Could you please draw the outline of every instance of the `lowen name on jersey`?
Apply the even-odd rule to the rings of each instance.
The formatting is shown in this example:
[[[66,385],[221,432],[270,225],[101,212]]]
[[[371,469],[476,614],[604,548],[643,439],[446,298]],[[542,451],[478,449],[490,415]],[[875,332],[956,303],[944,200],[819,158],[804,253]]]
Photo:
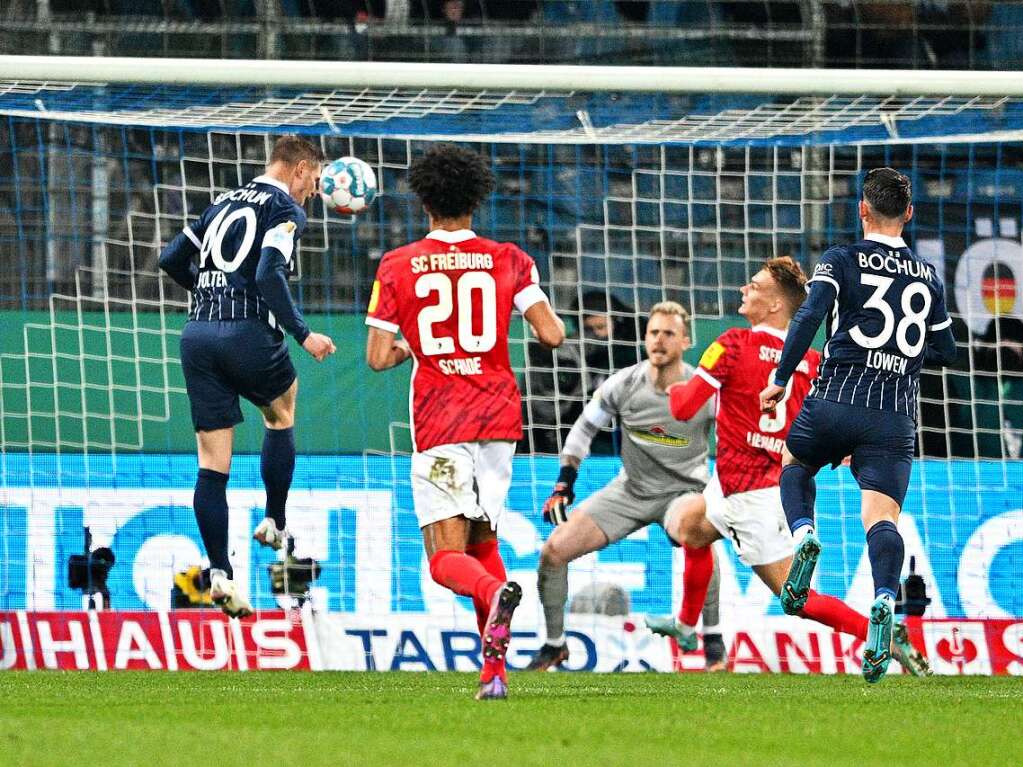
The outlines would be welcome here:
[[[466,253],[455,251],[456,252],[439,253],[417,256],[410,259],[412,273],[416,274],[433,271],[474,270],[492,269],[494,264],[492,254],[486,253]]]
[[[439,369],[446,375],[483,375],[481,357],[477,357],[467,358],[443,359],[439,361]]]
[[[883,371],[896,373],[900,375],[906,375],[907,367],[908,363],[907,359],[899,355],[877,351],[867,351],[866,362],[867,367]]]

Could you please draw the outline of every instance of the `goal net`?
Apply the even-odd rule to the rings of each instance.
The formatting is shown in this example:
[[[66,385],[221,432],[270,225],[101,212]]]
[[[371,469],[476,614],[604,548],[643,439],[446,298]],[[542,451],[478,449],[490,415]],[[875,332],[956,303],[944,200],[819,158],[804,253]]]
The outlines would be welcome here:
[[[810,72],[773,75],[648,69],[646,83],[598,69],[567,82],[558,67],[544,86],[533,70],[518,88],[462,68],[454,86],[441,66],[434,85],[381,84],[389,73],[310,64],[324,83],[365,79],[364,86],[293,85],[302,73],[276,61],[282,79],[180,86],[132,71],[78,79],[66,71],[0,81],[0,588],[0,665],[136,667],[289,667],[287,663],[350,668],[472,668],[478,647],[471,604],[434,585],[424,559],[409,488],[408,367],[374,375],[363,363],[365,305],[380,255],[425,233],[426,221],[407,185],[409,161],[431,141],[467,142],[491,160],[499,184],[474,223],[481,234],[517,243],[534,256],[553,306],[569,325],[568,341],[553,354],[540,349],[521,322],[513,323],[512,356],[524,396],[525,435],[518,451],[500,546],[510,575],[525,587],[511,663],[519,667],[545,637],[535,587],[539,549],[549,530],[538,512],[557,475],[557,452],[584,404],[609,373],[641,360],[645,314],[658,300],[678,300],[694,315],[691,363],[723,330],[738,324],[739,290],[770,256],[792,255],[809,271],[827,245],[857,239],[859,186],[867,168],[889,164],[912,176],[916,211],[906,239],[944,275],[960,353],[954,367],[923,374],[918,455],[900,529],[929,594],[931,618],[1008,619],[1023,613],[1023,250],[1021,246],[1023,105],[1018,86],[967,92],[956,77],[921,75],[907,85],[876,73],[833,75],[822,86]],[[177,349],[189,298],[157,270],[158,251],[217,195],[260,174],[275,135],[297,131],[319,141],[328,157],[358,155],[376,169],[381,195],[361,217],[338,217],[314,199],[298,252],[301,280],[292,284],[311,326],[334,337],[339,354],[320,366],[293,348],[301,382],[296,429],[299,457],[288,509],[298,556],[320,564],[303,609],[304,634],[293,657],[273,632],[297,631],[296,600],[275,594],[268,568],[278,560],[250,542],[265,503],[258,469],[262,421],[251,407],[237,433],[229,490],[233,567],[267,623],[214,629],[175,607],[202,606],[189,575],[206,564],[190,504],[197,462]],[[670,650],[636,628],[635,615],[675,611],[681,591],[681,562],[655,526],[570,566],[569,634],[577,669],[671,668]],[[774,599],[727,546],[721,546],[721,619],[739,666],[843,671],[841,646],[803,633],[795,654],[754,634],[764,625],[788,626]],[[841,469],[819,476],[818,514],[825,551],[817,587],[863,608],[872,592],[854,481]],[[107,613],[82,618],[83,590],[69,584],[68,559],[83,552],[87,527],[93,550],[107,546],[115,557],[104,600],[139,623]],[[597,436],[576,492],[583,499],[617,474],[619,433],[613,428]],[[209,83],[219,75],[190,62],[197,79]],[[4,652],[17,644],[28,660]]]

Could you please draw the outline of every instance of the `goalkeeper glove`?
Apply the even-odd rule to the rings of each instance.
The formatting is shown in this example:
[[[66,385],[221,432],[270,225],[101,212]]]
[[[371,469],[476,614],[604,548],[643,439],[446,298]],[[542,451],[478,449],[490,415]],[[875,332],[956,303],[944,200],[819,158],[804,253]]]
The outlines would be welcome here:
[[[567,507],[573,503],[575,498],[573,488],[578,472],[574,467],[567,465],[561,467],[555,487],[551,495],[546,501],[543,508],[543,515],[548,524],[559,525],[567,521]]]

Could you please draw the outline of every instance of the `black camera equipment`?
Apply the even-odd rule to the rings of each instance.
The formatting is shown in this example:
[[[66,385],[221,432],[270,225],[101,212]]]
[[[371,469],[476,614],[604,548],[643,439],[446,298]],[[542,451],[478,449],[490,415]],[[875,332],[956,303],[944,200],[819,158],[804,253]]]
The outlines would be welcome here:
[[[272,563],[268,567],[271,585],[271,590],[274,595],[284,595],[294,597],[301,605],[308,597],[311,583],[319,577],[321,570],[320,564],[312,558],[294,558],[294,539],[288,536],[286,549],[287,553],[285,560]]]
[[[108,574],[115,562],[115,555],[109,547],[101,547],[91,551],[92,539],[89,527],[84,527],[84,553],[71,555],[68,560],[68,587],[82,591],[88,598],[88,610],[96,609],[96,594],[102,597],[102,608],[109,608],[111,604],[111,596],[106,584]]]
[[[926,585],[923,578],[915,572],[915,557],[910,557],[909,573],[900,587],[895,606],[895,613],[910,616],[922,616],[931,600],[926,594]]]

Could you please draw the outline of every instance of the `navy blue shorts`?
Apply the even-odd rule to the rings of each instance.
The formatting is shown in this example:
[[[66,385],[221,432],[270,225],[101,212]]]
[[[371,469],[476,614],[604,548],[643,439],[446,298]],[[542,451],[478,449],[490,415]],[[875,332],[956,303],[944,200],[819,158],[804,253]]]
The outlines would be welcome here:
[[[913,419],[906,415],[807,397],[791,428],[786,443],[789,452],[802,463],[816,470],[826,464],[839,465],[846,456],[852,456],[851,470],[861,489],[880,492],[894,499],[901,507],[908,488],[916,438],[916,428]]]
[[[288,390],[296,378],[296,371],[291,361],[286,341],[280,332],[273,329],[259,319],[209,322],[187,321],[181,337],[180,355],[195,431],[208,431],[231,427],[243,421],[239,397],[244,397],[257,406],[266,406]]]

